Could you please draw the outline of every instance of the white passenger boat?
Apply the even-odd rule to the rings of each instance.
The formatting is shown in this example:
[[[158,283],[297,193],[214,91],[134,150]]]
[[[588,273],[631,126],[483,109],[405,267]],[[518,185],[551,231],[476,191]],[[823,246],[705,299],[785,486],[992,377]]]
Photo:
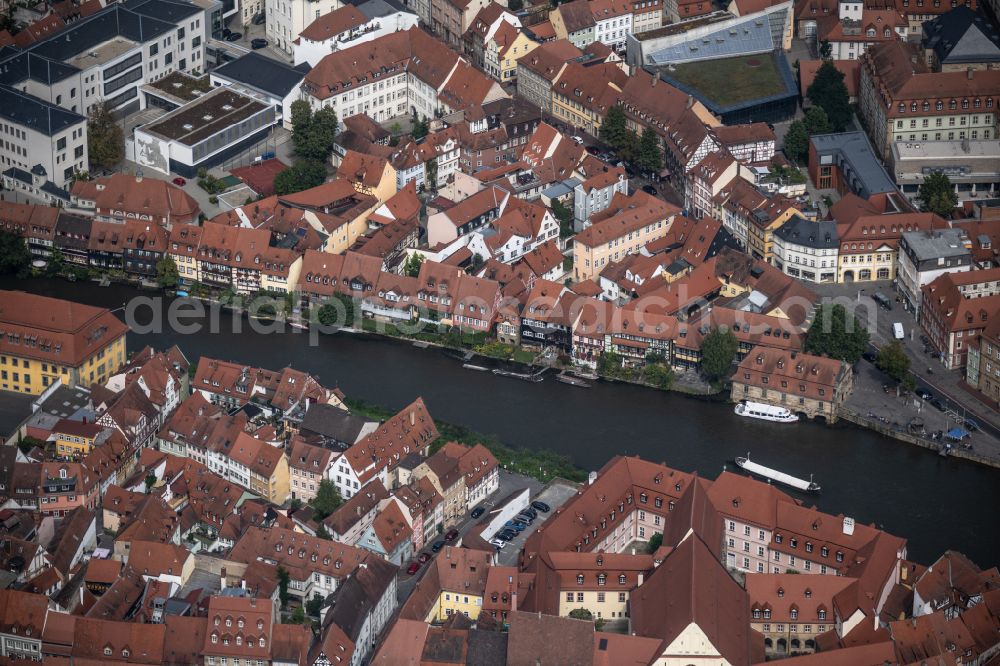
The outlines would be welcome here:
[[[797,421],[799,417],[786,408],[774,406],[768,404],[749,401],[743,401],[736,405],[734,410],[737,415],[775,422],[789,423]]]
[[[819,484],[813,482],[812,477],[807,481],[756,463],[751,461],[749,451],[746,457],[738,457],[734,460],[738,466],[754,474],[789,486],[803,491],[812,492],[819,492],[821,488]]]

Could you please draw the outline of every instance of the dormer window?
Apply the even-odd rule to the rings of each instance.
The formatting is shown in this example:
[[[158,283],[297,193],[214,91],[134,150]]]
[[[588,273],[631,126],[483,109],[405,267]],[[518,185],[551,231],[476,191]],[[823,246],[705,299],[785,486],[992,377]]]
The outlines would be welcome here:
[[[619,579],[619,584],[621,585],[625,585],[626,583],[626,575],[624,574],[620,574]]]

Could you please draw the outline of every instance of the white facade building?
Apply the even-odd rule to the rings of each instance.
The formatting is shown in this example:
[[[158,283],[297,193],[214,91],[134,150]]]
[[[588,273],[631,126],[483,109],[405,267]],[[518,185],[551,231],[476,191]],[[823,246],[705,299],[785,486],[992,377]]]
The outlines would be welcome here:
[[[772,248],[774,265],[787,275],[810,282],[828,282],[833,283],[837,281],[838,250],[839,246],[836,223],[832,221],[811,222],[795,214],[772,234],[773,244]]]

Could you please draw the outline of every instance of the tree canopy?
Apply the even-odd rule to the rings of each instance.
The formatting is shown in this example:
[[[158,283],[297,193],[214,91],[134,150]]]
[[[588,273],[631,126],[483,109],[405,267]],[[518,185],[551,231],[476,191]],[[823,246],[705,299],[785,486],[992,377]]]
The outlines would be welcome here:
[[[31,257],[24,238],[18,234],[4,231],[0,233],[0,274],[7,275],[14,275],[23,274],[30,268]]]
[[[573,236],[575,232],[574,227],[574,214],[572,209],[557,199],[553,199],[551,207],[552,214],[560,224],[560,238],[567,238]]]
[[[878,351],[876,358],[875,364],[878,368],[897,381],[905,383],[910,377],[909,370],[910,372],[911,361],[899,340],[892,340]]]
[[[333,482],[328,479],[322,479],[319,484],[315,497],[311,502],[317,520],[322,520],[334,512],[342,504],[342,499],[339,491]]]
[[[806,95],[815,106],[823,109],[828,117],[831,129],[835,132],[843,132],[851,122],[852,112],[849,100],[849,94],[844,79],[844,73],[837,69],[831,60],[825,60],[818,70],[814,79],[807,90]]]
[[[636,161],[638,166],[645,171],[654,172],[659,172],[663,166],[663,155],[660,146],[660,141],[658,136],[651,126],[647,126],[643,131],[639,139],[636,151]]]
[[[313,112],[307,101],[298,100],[291,105],[292,123],[292,140],[295,152],[298,156],[308,160],[326,161],[332,152],[338,128],[338,119],[335,111],[329,107],[324,107]]]
[[[844,306],[839,304],[825,304],[819,308],[806,336],[805,351],[812,354],[823,355],[853,364],[861,358],[869,343],[869,333],[855,317],[847,312]]]
[[[809,140],[809,133],[803,120],[795,120],[789,126],[784,139],[784,151],[787,157],[795,162],[801,162],[806,160],[808,154]]]
[[[108,103],[103,101],[94,105],[89,114],[87,126],[88,156],[90,162],[105,168],[110,168],[116,165],[124,159],[124,133],[122,127],[113,116]]]
[[[925,177],[918,190],[918,199],[924,211],[935,213],[949,219],[958,203],[958,199],[953,186],[948,176],[942,173],[933,173]]]
[[[702,342],[702,351],[701,371],[710,381],[718,381],[726,377],[730,372],[738,350],[738,340],[732,331],[727,328],[718,327],[707,333]]]
[[[628,130],[624,110],[621,105],[615,105],[609,109],[607,114],[602,121],[599,131],[599,138],[616,150],[620,150],[625,144]]]
[[[326,168],[322,162],[311,159],[302,160],[279,173],[274,180],[275,193],[279,195],[286,195],[312,188],[324,183],[326,179]]]
[[[832,132],[832,128],[827,115],[823,108],[816,106],[806,111],[803,121],[809,135],[823,134]]]
[[[405,263],[403,269],[405,274],[410,277],[418,277],[422,265],[425,260],[425,256],[419,252],[415,252],[409,256]]]
[[[177,285],[179,278],[179,273],[175,262],[171,255],[166,254],[156,263],[156,275],[157,283],[163,288],[170,289]]]

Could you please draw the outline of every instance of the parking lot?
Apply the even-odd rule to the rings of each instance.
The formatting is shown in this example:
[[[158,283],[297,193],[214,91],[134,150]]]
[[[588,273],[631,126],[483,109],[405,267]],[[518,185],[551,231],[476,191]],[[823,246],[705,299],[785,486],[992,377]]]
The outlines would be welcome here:
[[[530,501],[540,501],[548,505],[551,510],[547,513],[538,512],[538,518],[529,526],[501,549],[498,554],[499,564],[503,566],[516,566],[519,554],[527,539],[554,512],[576,494],[576,486],[558,482],[553,482],[537,495],[532,497]]]
[[[575,486],[554,482],[544,489],[541,483],[533,478],[500,470],[499,490],[479,505],[488,512],[516,491],[528,488],[531,494],[531,501],[538,499],[548,504],[552,511],[566,502],[575,492]],[[431,550],[435,541],[443,540],[443,535],[428,536],[423,548],[403,564],[398,575],[397,588],[397,597],[401,604],[408,598],[417,582],[433,563],[433,559],[438,555]],[[517,555],[528,534],[540,525],[545,514],[540,513],[533,525],[501,550],[499,559],[501,563],[512,564],[517,562]],[[451,529],[457,530],[460,536],[451,543],[460,545],[463,537],[487,516],[483,516],[474,521],[467,512],[465,519],[459,524],[445,530],[445,534]],[[412,562],[417,562],[422,554],[427,554],[429,558],[414,575],[408,574],[407,569]]]

